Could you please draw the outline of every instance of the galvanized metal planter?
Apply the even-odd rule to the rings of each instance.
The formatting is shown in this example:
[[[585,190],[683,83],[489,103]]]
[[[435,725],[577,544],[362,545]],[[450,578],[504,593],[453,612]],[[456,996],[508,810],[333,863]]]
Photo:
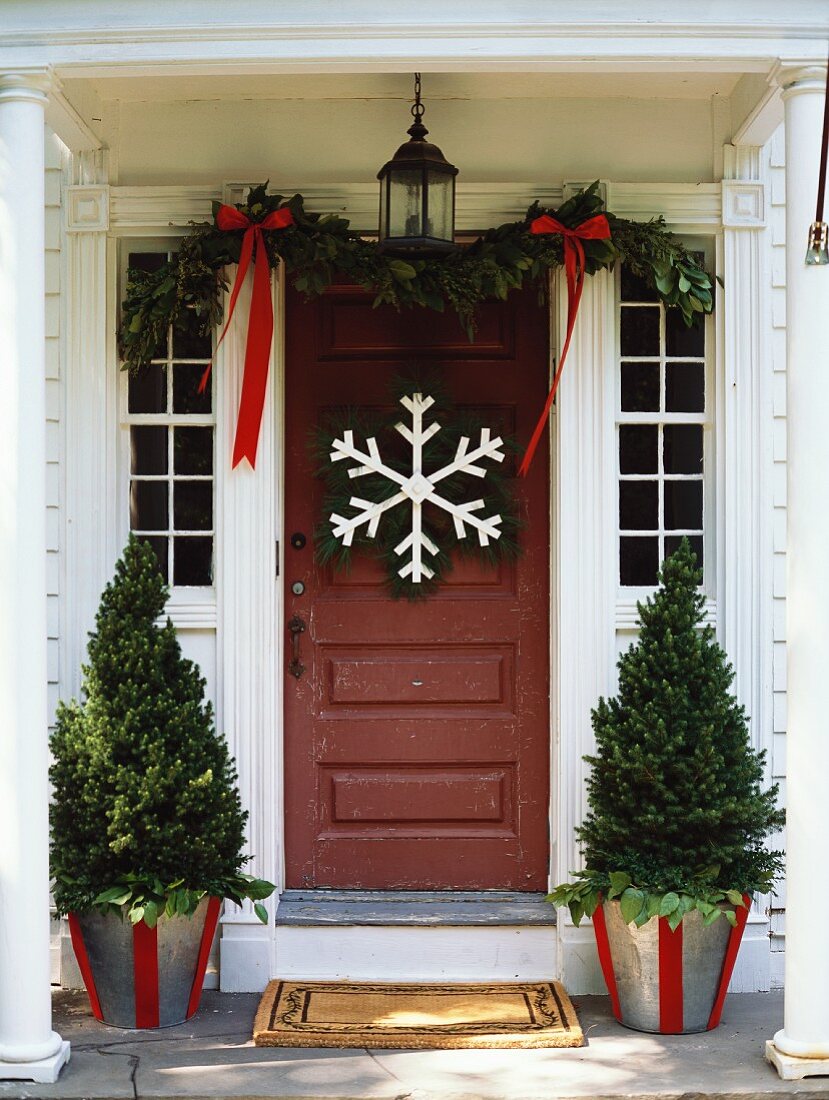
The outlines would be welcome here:
[[[654,917],[641,927],[624,922],[618,900],[603,903],[596,911],[593,920],[600,961],[616,1019],[625,1026],[640,1031],[671,1034],[697,1033],[715,1028],[719,1023],[727,989],[737,955],[748,913],[748,909],[738,909],[736,929],[722,917],[706,927],[698,910],[687,914],[675,931],[671,931],[667,919]]]
[[[96,912],[68,915],[73,946],[88,993],[93,1013],[98,1020],[119,1028],[150,1028],[172,1026],[191,1018],[198,1008],[210,949],[215,932],[221,901],[217,898],[204,898],[192,916],[161,917],[155,929],[151,929],[142,921],[133,926],[127,917]]]

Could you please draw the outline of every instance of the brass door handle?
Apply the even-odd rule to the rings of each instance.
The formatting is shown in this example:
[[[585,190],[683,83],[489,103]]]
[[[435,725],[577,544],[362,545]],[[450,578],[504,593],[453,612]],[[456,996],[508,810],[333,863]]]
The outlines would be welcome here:
[[[292,636],[292,658],[288,664],[288,672],[298,680],[306,670],[300,659],[301,635],[306,631],[306,623],[299,615],[294,614],[287,624],[287,628]]]

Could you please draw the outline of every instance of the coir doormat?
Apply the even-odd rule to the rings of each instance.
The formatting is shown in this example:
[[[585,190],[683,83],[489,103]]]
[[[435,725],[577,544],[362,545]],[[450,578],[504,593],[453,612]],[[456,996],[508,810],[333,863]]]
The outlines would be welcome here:
[[[558,983],[438,984],[395,984],[331,982],[274,981],[267,986],[254,1021],[254,1041],[257,1046],[385,1048],[390,1049],[429,1049],[535,1047],[579,1047],[585,1042],[571,1001]]]

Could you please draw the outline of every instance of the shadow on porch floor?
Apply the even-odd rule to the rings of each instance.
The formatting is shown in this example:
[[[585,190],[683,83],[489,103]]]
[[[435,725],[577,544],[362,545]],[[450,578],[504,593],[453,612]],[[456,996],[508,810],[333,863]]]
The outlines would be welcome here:
[[[319,1098],[323,1100],[547,1100],[588,1097],[600,1100],[643,1098],[650,1100],[800,1096],[829,1098],[829,1078],[784,1084],[763,1059],[764,1042],[782,1025],[782,994],[731,995],[719,1030],[703,1036],[658,1037],[626,1031],[613,1022],[606,997],[573,998],[589,1044],[578,1050],[515,1050],[399,1051],[256,1049],[249,1040],[257,995],[205,993],[199,1015],[186,1025],[157,1032],[125,1032],[100,1025],[90,1017],[84,993],[55,992],[55,1026],[72,1044],[72,1060],[55,1086],[0,1083],[0,1097],[117,1098],[170,1097],[211,1098]]]

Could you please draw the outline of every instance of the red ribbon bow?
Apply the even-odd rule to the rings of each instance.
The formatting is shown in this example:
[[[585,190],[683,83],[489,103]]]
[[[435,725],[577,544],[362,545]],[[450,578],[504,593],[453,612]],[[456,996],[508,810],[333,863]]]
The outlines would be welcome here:
[[[236,278],[231,294],[227,318],[217,348],[228,331],[240,290],[243,285],[252,257],[254,261],[254,275],[246,345],[244,370],[232,462],[233,469],[246,457],[254,469],[265,398],[273,330],[273,308],[271,295],[270,268],[262,231],[286,228],[295,222],[287,206],[273,211],[260,222],[252,222],[249,217],[234,207],[222,204],[216,216],[217,227],[224,231],[244,229]],[[200,382],[199,393],[206,387],[210,372],[210,365]]]
[[[551,215],[545,214],[535,219],[529,227],[532,234],[562,234],[564,241],[564,262],[568,294],[568,315],[566,336],[555,375],[544,408],[528,445],[519,470],[519,476],[526,476],[546,424],[569,348],[583,289],[585,274],[585,253],[582,239],[608,239],[612,234],[605,214],[600,214],[588,219],[574,228],[568,228]]]

